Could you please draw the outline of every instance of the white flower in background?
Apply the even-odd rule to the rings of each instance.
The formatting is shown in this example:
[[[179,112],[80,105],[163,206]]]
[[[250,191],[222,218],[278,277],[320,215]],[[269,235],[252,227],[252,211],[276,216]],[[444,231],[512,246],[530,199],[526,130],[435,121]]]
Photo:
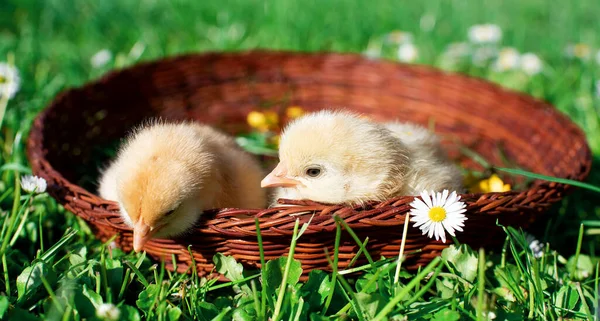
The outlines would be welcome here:
[[[398,45],[406,43],[410,43],[413,41],[413,37],[411,33],[403,31],[398,30],[390,32],[386,35],[385,36],[385,41],[389,43],[396,44]]]
[[[511,70],[515,69],[519,67],[520,55],[516,49],[508,47],[509,48],[504,48],[499,51],[498,57],[494,64],[493,68],[498,71],[504,71]]]
[[[528,233],[525,232],[526,237],[526,241],[530,250],[531,250],[535,258],[541,258],[543,255],[544,245],[532,235]]]
[[[411,62],[415,61],[418,57],[418,50],[416,46],[414,44],[410,43],[406,43],[399,46],[397,54],[399,60],[403,62]]]
[[[112,54],[109,50],[105,49],[99,51],[91,57],[90,61],[91,65],[95,68],[99,68],[107,64],[112,58]]]
[[[458,42],[456,43],[452,43],[447,46],[445,51],[443,55],[455,58],[468,56],[471,52],[471,48],[469,44],[465,42]]]
[[[406,43],[412,43],[413,39],[413,37],[412,33],[398,30],[390,32],[386,35],[385,36],[385,41],[392,44],[396,44],[398,45]]]
[[[25,191],[29,193],[43,193],[45,192],[47,187],[47,183],[45,179],[40,177],[30,175],[26,175],[26,176],[21,177],[21,188]]]
[[[366,57],[372,59],[379,58],[381,55],[381,46],[379,43],[375,42],[370,42],[367,48],[363,53]]]
[[[427,13],[420,18],[420,27],[422,31],[427,32],[431,31],[435,27],[436,21],[436,16],[430,13]]]
[[[120,310],[115,305],[108,303],[102,303],[104,304],[100,304],[96,310],[96,316],[100,319],[108,321],[114,321],[119,320],[120,314]]]
[[[502,31],[500,27],[496,25],[492,24],[483,24],[481,25],[475,25],[469,28],[468,33],[469,38],[471,42],[480,44],[487,43],[496,43],[501,40],[502,36]]]
[[[452,43],[447,46],[445,50],[441,55],[441,60],[443,64],[447,66],[456,64],[460,62],[464,58],[471,54],[471,48],[469,44],[465,42],[458,42],[456,43]]]
[[[543,63],[541,59],[536,55],[532,53],[526,53],[521,56],[521,60],[520,64],[521,68],[522,71],[529,75],[533,75],[537,74],[541,72],[543,68]]]
[[[565,49],[565,53],[568,57],[573,58],[577,58],[582,60],[586,60],[589,59],[592,53],[591,47],[588,45],[583,43],[580,43],[576,44],[569,44]]]
[[[497,55],[497,51],[493,48],[489,47],[480,47],[475,49],[472,55],[472,62],[473,64],[478,66],[482,66],[486,64]]]
[[[0,97],[5,97],[5,95],[9,99],[13,98],[18,91],[20,87],[20,78],[18,70],[15,67],[3,62],[0,62]]]
[[[446,240],[446,230],[450,235],[455,236],[455,230],[462,231],[463,223],[467,218],[464,214],[466,211],[466,207],[465,203],[459,201],[460,198],[454,190],[450,195],[448,190],[444,190],[442,193],[438,193],[423,191],[421,195],[422,200],[416,198],[409,204],[412,208],[410,214],[412,217],[411,221],[415,222],[414,227],[419,227],[424,235],[428,234],[429,239],[435,236],[436,240],[441,239],[445,244]]]

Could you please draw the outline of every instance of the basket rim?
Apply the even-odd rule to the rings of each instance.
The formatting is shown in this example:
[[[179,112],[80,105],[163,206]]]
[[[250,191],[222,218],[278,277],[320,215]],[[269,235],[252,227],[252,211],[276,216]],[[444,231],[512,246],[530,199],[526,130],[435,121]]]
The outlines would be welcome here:
[[[346,58],[372,62],[376,64],[384,64],[411,70],[420,71],[435,75],[443,75],[476,83],[484,89],[497,90],[519,98],[531,105],[546,109],[553,117],[557,117],[569,124],[574,134],[583,138],[585,159],[589,160],[587,164],[583,164],[583,170],[578,173],[582,182],[588,176],[591,170],[591,150],[584,131],[565,114],[546,101],[500,85],[475,76],[443,70],[432,66],[421,64],[408,64],[387,59],[371,59],[355,52],[342,52],[320,51],[315,52],[260,49],[250,50],[218,51],[207,51],[174,55],[140,62],[123,68],[113,69],[95,79],[90,80],[78,86],[69,87],[57,93],[46,106],[35,118],[30,130],[27,142],[27,157],[30,164],[37,169],[34,164],[43,158],[45,148],[43,135],[44,121],[49,112],[67,96],[73,93],[81,91],[85,88],[108,82],[121,74],[137,68],[155,66],[174,63],[184,60],[222,56],[241,57],[247,55],[258,55],[275,57],[280,56],[293,56],[293,58],[316,57],[327,57]],[[571,190],[572,185],[541,180],[535,180],[533,185],[524,190],[516,191],[481,193],[458,193],[461,198],[480,199],[492,196],[508,197],[530,192],[542,188],[561,188],[565,190]],[[48,161],[45,170],[35,170],[34,175],[39,175],[48,181],[52,176],[77,189],[78,193],[101,199],[107,204],[111,205],[112,210],[98,208],[94,211],[104,211],[108,213],[118,213],[118,203],[101,198],[99,195],[69,181]],[[249,213],[271,212],[286,209],[282,206],[251,209],[237,208],[224,208],[209,210],[219,213],[241,211]],[[300,201],[296,207],[300,211],[305,206],[318,206],[327,211],[340,207],[353,208],[337,204],[325,204],[309,201]],[[421,196],[398,196],[385,201],[385,203],[391,204],[400,200],[408,201]],[[260,214],[258,220],[269,220]],[[290,202],[282,199],[284,204],[290,204],[295,202]],[[373,204],[378,204],[382,202],[369,202]],[[559,178],[569,178],[563,176]]]

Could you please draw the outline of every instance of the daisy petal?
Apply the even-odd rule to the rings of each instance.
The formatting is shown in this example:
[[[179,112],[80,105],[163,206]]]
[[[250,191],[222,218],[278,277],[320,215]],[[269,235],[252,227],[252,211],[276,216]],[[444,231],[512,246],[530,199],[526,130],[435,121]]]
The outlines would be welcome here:
[[[423,191],[422,191],[420,195],[423,201],[428,207],[428,208],[432,208],[433,206],[431,200],[427,191],[425,190]]]
[[[448,193],[449,193],[447,189],[444,189],[441,195],[440,204],[438,206],[444,207],[446,205],[448,197]]]

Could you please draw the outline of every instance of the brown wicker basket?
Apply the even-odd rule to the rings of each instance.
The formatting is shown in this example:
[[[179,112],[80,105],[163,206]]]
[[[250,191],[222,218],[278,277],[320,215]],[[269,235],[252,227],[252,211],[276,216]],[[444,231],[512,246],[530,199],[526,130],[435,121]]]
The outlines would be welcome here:
[[[109,156],[101,152],[147,117],[158,116],[168,119],[193,119],[213,124],[234,135],[247,130],[245,119],[248,112],[262,106],[280,110],[290,105],[300,105],[308,111],[331,107],[343,107],[371,115],[375,119],[400,119],[425,124],[435,120],[435,131],[450,139],[444,142],[450,154],[466,168],[478,168],[478,164],[459,153],[453,141],[459,141],[482,155],[493,164],[503,164],[498,145],[508,157],[522,167],[538,173],[578,180],[584,180],[590,169],[591,155],[583,133],[571,121],[547,104],[478,79],[443,72],[428,67],[369,60],[358,55],[323,53],[318,54],[264,51],[238,53],[211,53],[182,56],[139,65],[112,73],[95,82],[61,93],[35,120],[28,142],[28,156],[34,173],[48,180],[49,193],[69,210],[87,221],[101,240],[106,240],[118,233],[116,244],[127,251],[131,249],[132,234],[119,217],[117,205],[96,196],[93,182],[98,168]],[[309,202],[295,208],[247,209],[219,209],[204,215],[194,235],[183,240],[151,240],[144,249],[155,259],[165,258],[167,268],[172,269],[171,256],[175,254],[178,272],[186,271],[193,261],[186,247],[190,244],[199,275],[205,275],[213,270],[212,257],[217,252],[231,255],[247,266],[260,267],[254,219],[243,215],[259,217],[267,261],[287,254],[295,219],[306,222],[315,214],[308,229],[298,242],[294,257],[301,261],[305,276],[311,269],[329,269],[325,248],[332,257],[335,232],[334,214],[345,220],[361,239],[369,238],[367,247],[373,258],[392,257],[398,254],[405,214],[413,197],[400,197],[380,203],[371,203],[362,208],[327,206]],[[503,225],[526,226],[551,205],[563,197],[569,186],[536,180],[528,189],[501,193],[461,195],[468,207],[466,228],[457,238],[476,247],[493,245],[504,241],[504,235],[496,225],[497,220]],[[448,245],[422,236],[419,230],[410,226],[405,250],[410,254],[405,266],[413,268],[428,262]],[[344,230],[339,251],[339,268],[344,269],[358,252],[358,246]],[[356,264],[366,263],[362,255]],[[310,214],[292,215],[307,210]]]

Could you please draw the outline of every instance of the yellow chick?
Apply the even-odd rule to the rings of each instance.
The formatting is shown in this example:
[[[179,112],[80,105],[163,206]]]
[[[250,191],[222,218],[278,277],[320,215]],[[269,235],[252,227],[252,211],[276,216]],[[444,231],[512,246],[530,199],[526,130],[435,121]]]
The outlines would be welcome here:
[[[411,161],[411,164],[405,178],[404,182],[409,188],[408,195],[418,195],[424,190],[442,191],[444,189],[461,193],[465,191],[463,180],[463,175],[459,169],[448,157],[440,142],[439,137],[429,130],[419,125],[411,123],[390,122],[383,125],[391,131],[393,135],[402,141],[408,149]]]
[[[462,191],[461,173],[447,158],[433,134],[427,134],[417,127],[396,123],[383,124],[374,122],[353,113],[325,110],[301,117],[288,125],[281,136],[279,154],[280,161],[276,168],[262,180],[261,187],[278,187],[273,198],[304,199],[333,204],[358,204],[371,200],[381,201],[391,197],[403,195],[419,195],[424,189],[437,191],[445,188],[453,190]],[[413,136],[403,134],[408,128],[413,132]]]
[[[103,172],[100,180],[99,193],[101,197],[118,202],[125,222],[133,228],[134,235],[133,248],[138,253],[147,241],[155,236],[163,238],[181,235],[195,224],[203,211],[216,208],[261,208],[267,205],[266,192],[258,186],[264,173],[258,162],[238,146],[232,138],[208,126],[192,123],[175,123],[153,122],[134,131],[120,150],[116,158]]]

